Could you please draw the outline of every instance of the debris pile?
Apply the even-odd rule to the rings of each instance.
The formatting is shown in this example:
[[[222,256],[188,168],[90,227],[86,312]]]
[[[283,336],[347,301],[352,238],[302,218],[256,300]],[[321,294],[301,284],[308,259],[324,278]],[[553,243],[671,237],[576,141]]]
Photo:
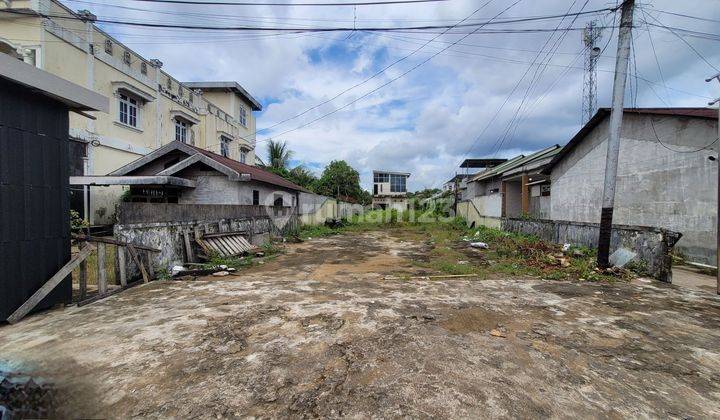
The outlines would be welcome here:
[[[0,419],[49,418],[54,417],[56,405],[56,392],[53,385],[40,379],[21,374],[4,372],[0,371]]]

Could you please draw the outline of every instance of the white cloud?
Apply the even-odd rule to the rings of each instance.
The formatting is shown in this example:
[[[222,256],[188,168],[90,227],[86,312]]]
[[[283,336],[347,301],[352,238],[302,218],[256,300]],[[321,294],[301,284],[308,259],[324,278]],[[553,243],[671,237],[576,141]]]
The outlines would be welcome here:
[[[520,115],[522,123],[502,140],[503,134],[528,87],[528,79],[521,83],[485,134],[476,141],[477,135],[485,128],[550,33],[474,35],[423,66],[355,104],[306,127],[280,136],[295,152],[296,160],[324,164],[333,159],[345,159],[360,171],[365,188],[369,188],[372,168],[411,171],[410,188],[436,186],[460,170],[457,166],[464,157],[503,156],[532,151],[557,143],[564,144],[579,128],[583,70],[564,66],[582,67],[583,58],[573,55],[582,49],[579,31],[570,31],[540,78],[534,83]],[[237,80],[258,98],[272,101],[258,117],[258,128],[267,127],[307,109],[360,82],[437,34],[399,32],[390,34],[334,33],[281,35],[154,30],[112,26],[118,37],[146,56],[160,58],[169,72],[183,80]],[[162,15],[69,2],[70,6],[93,9],[99,16],[211,25],[353,26],[353,8],[253,7],[188,6],[145,3],[139,6],[183,15]],[[674,35],[658,27],[650,30],[667,85],[699,96],[669,90],[668,100],[644,26],[634,31],[638,73],[655,82],[654,91],[673,106],[705,106],[707,97],[717,97],[720,88],[703,80],[714,72]],[[472,0],[455,0],[448,2],[406,6],[369,6],[357,8],[357,26],[398,26],[457,22],[480,4]],[[434,43],[375,79],[329,103],[258,136],[274,135],[304,124],[353,100],[397,76],[448,44]],[[668,25],[715,33],[717,24],[658,13],[660,9],[720,20],[720,10],[714,2],[658,0],[636,12],[636,22],[642,24],[644,10]],[[607,29],[602,42],[610,41],[601,60],[598,87],[600,106],[609,106],[616,33]],[[504,16],[538,16],[565,12],[571,2],[555,0],[542,2],[525,0]],[[705,57],[720,68],[720,50],[716,41],[687,38]],[[637,106],[664,106],[644,81],[638,83]],[[554,28],[558,21],[506,24],[505,28]],[[489,18],[510,3],[496,1],[477,14],[477,18]],[[606,0],[591,0],[585,10],[609,7]],[[458,35],[443,35],[439,40],[449,43],[458,40]],[[590,18],[581,15],[572,26],[582,27]]]

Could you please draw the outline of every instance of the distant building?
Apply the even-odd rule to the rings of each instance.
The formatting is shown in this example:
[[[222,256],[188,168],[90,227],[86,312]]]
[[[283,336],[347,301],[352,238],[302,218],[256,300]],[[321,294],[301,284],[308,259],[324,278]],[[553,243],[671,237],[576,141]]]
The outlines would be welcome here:
[[[373,171],[373,194],[372,207],[376,209],[394,209],[401,211],[408,209],[407,188],[407,178],[411,175],[409,173],[382,171]]]
[[[70,146],[70,176],[104,175],[173,141],[178,141],[220,154],[236,161],[255,165],[255,112],[261,109],[261,104],[236,82],[182,82],[163,70],[161,60],[145,58],[94,24],[97,18],[88,11],[75,12],[57,0],[29,1],[0,1],[0,54],[17,59],[109,98],[109,113],[91,112],[93,119],[71,114],[69,124]],[[71,206],[92,224],[113,223],[116,203],[122,192],[121,187],[94,188],[91,195],[86,188],[71,185]]]
[[[459,188],[459,184],[465,179],[470,176],[472,175],[468,174],[457,174],[452,178],[444,184],[442,190],[445,191],[450,191],[450,192],[454,191]]]

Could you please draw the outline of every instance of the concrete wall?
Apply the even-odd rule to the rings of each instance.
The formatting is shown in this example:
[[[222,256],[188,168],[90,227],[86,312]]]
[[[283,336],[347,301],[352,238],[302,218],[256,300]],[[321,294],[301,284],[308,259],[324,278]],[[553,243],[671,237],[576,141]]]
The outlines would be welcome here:
[[[267,242],[271,236],[287,234],[297,228],[297,216],[289,209],[267,209],[262,206],[156,204],[147,203],[121,203],[118,207],[118,222],[114,227],[114,236],[119,239],[160,249],[161,253],[151,253],[150,263],[155,271],[169,268],[187,261],[183,234],[188,233],[197,253],[197,248],[194,242],[195,235],[222,232],[243,232],[245,237],[253,244],[260,245]],[[139,271],[129,257],[126,268],[130,277],[139,277]]]
[[[457,206],[457,216],[464,218],[469,226],[483,226],[495,228],[501,228],[501,219],[497,217],[488,216],[480,212],[472,200],[465,201],[459,202]]]
[[[323,224],[327,219],[336,218],[349,218],[354,215],[358,215],[364,213],[364,208],[362,205],[338,201],[334,198],[310,193],[300,193],[299,198],[299,211],[300,221],[302,225],[316,225]]]
[[[532,197],[532,195],[529,199],[529,216],[540,219],[550,219],[551,211],[551,196],[542,196]]]
[[[659,116],[650,117],[646,115],[625,115],[622,135],[615,204],[614,223],[628,225],[651,226],[680,232],[684,235],[675,248],[692,261],[716,265],[717,176],[718,164],[709,160],[707,156],[717,156],[717,143],[708,150],[691,152],[713,142],[717,137],[717,121],[697,118]],[[552,170],[551,219],[584,222],[599,222],[607,143],[607,118],[581,142]],[[653,127],[664,144],[676,151],[669,150],[659,143],[653,132]]]
[[[637,259],[644,262],[650,275],[662,281],[672,282],[672,263],[670,254],[676,239],[676,233],[662,229],[632,226],[615,225],[612,232],[611,243],[611,253],[621,247],[629,249],[637,254]],[[599,224],[544,220],[535,220],[504,218],[501,226],[503,230],[537,236],[546,241],[562,244],[567,243],[574,245],[580,245],[596,249],[599,232]]]
[[[179,198],[179,204],[228,204],[253,205],[253,190],[259,191],[260,205],[272,206],[276,196],[283,196],[283,206],[290,207],[295,205],[295,191],[285,189],[265,183],[254,181],[232,181],[224,174],[214,171],[208,171],[196,169],[188,169],[188,171],[182,171],[179,176],[196,181],[196,188],[184,189]]]

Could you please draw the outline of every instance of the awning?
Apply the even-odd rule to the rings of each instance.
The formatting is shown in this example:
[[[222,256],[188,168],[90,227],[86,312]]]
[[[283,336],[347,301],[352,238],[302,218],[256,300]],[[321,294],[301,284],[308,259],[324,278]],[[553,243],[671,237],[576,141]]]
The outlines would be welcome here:
[[[70,185],[104,186],[115,185],[158,185],[173,186],[189,188],[193,188],[197,185],[194,181],[183,178],[171,176],[156,176],[70,176]]]

